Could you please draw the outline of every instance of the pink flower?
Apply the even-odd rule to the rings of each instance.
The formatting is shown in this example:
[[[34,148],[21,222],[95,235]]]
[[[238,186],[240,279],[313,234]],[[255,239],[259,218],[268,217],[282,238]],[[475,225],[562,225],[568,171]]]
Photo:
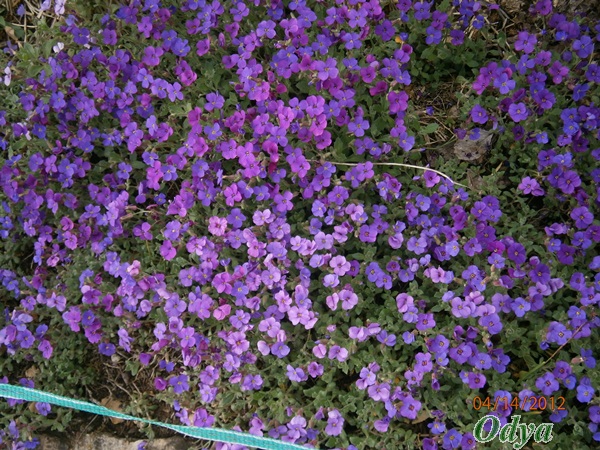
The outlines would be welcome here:
[[[219,321],[224,319],[230,314],[231,310],[231,306],[227,304],[219,306],[217,309],[216,308],[213,312],[213,317]]]
[[[348,357],[349,354],[347,349],[343,348],[338,345],[333,345],[329,350],[328,356],[330,360],[336,359],[340,362],[344,362]]]
[[[521,182],[518,186],[518,189],[522,191],[525,194],[531,194],[535,196],[539,196],[544,195],[544,191],[536,180],[530,177],[524,177]]]
[[[227,220],[224,218],[222,218],[215,216],[209,218],[209,222],[208,231],[212,234],[216,236],[221,236],[225,235],[227,228]]]
[[[351,267],[349,263],[344,256],[339,255],[334,257],[330,260],[329,266],[333,269],[335,274],[339,276],[343,276],[349,271]]]

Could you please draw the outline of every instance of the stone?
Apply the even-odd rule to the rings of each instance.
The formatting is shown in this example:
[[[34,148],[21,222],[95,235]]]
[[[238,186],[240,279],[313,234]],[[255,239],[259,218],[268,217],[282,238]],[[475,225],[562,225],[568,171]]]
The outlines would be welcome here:
[[[55,436],[45,435],[39,436],[40,442],[39,450],[138,450],[138,445],[147,441],[146,450],[186,450],[194,445],[182,437],[177,437],[154,439],[150,441],[128,439],[114,436],[106,433],[93,433],[83,436],[72,437],[64,436]]]

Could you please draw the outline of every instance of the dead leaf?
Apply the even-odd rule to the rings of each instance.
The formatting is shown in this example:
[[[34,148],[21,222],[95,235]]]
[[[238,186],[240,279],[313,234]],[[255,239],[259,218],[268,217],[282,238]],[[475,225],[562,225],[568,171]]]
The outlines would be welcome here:
[[[36,377],[39,373],[39,369],[35,366],[31,366],[26,370],[25,374],[27,378],[32,379],[36,378]]]
[[[9,26],[5,26],[4,29],[5,32],[9,38],[10,38],[14,41],[18,41],[18,40],[17,36],[16,36],[13,28]]]
[[[422,410],[421,410],[418,415],[417,418],[412,421],[412,424],[417,424],[423,422],[431,417],[428,411]]]
[[[103,406],[114,411],[121,412],[122,412],[121,406],[121,402],[115,399],[109,398],[111,397],[107,397],[103,399],[102,399],[100,403]],[[110,421],[114,424],[118,424],[124,422],[124,419],[117,418],[113,417],[110,417]]]

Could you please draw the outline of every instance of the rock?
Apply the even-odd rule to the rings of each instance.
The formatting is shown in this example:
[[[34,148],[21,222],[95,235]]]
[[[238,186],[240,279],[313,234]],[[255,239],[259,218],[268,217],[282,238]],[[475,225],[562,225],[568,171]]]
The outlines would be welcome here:
[[[464,161],[471,161],[480,160],[491,148],[493,136],[493,131],[482,130],[478,139],[474,140],[460,140],[455,143],[453,151],[457,158]]]
[[[143,440],[134,440],[116,437],[105,433],[93,433],[88,435],[80,437],[60,437],[45,435],[39,437],[40,441],[39,450],[137,450],[139,445]],[[172,437],[147,441],[146,450],[186,450],[192,445],[182,437]]]

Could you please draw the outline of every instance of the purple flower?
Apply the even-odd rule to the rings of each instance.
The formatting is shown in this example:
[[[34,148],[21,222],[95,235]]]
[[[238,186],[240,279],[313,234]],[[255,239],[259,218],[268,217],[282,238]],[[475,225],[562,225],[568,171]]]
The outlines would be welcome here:
[[[597,359],[593,358],[593,353],[591,349],[581,349],[580,353],[582,362],[584,362],[586,366],[587,367],[592,369],[596,367],[596,360]]]
[[[595,389],[589,384],[589,380],[585,376],[581,381],[581,382],[577,387],[577,398],[579,402],[585,403],[589,403],[595,394]],[[588,383],[584,383],[584,379],[587,379]]]
[[[168,261],[172,260],[175,256],[177,252],[177,251],[173,246],[170,240],[167,240],[162,243],[160,250],[160,253],[163,258]]]
[[[577,54],[581,59],[585,59],[593,53],[594,49],[594,42],[589,36],[585,35],[580,38],[573,41],[572,48]]]
[[[160,62],[160,58],[164,52],[161,47],[156,48],[151,46],[145,48],[144,52],[144,56],[141,61],[148,66],[152,67],[158,65]]]
[[[184,392],[189,390],[188,378],[187,375],[183,374],[181,375],[172,377],[169,381],[169,385],[173,387],[173,389],[176,394],[180,394]]]
[[[114,344],[108,343],[100,343],[99,346],[99,353],[106,356],[111,356],[116,352],[116,348]]]
[[[305,430],[307,423],[306,419],[301,416],[295,416],[287,425],[288,430],[287,436],[294,441],[301,438],[301,437],[306,435],[306,430]]]
[[[408,107],[408,103],[409,97],[407,93],[403,91],[398,93],[394,92],[390,92],[388,97],[389,105],[389,109],[390,113],[395,114],[400,113],[398,112],[405,111]]]
[[[286,356],[290,353],[290,347],[285,344],[282,342],[277,342],[272,346],[271,350],[271,353],[279,358],[283,358]]]
[[[328,356],[330,360],[336,359],[340,362],[344,362],[348,357],[349,354],[347,349],[343,348],[338,345],[333,345],[329,350]]]
[[[343,427],[344,423],[344,419],[336,408],[328,413],[328,418],[327,425],[325,429],[325,433],[330,436],[339,436],[342,432]]]
[[[195,427],[212,427],[215,421],[215,417],[209,414],[204,408],[200,408],[195,411],[193,423]]]
[[[545,395],[551,395],[559,389],[559,384],[558,382],[552,373],[548,372],[542,376],[537,379],[535,384],[538,389]]]
[[[356,136],[360,137],[364,136],[366,130],[370,128],[369,122],[360,115],[358,115],[348,124],[348,130]]]
[[[557,343],[558,345],[562,345],[566,343],[572,336],[572,332],[566,328],[563,324],[559,322],[554,321],[550,323],[546,336],[546,341]]]
[[[390,394],[390,387],[388,383],[377,384],[371,385],[368,389],[368,393],[371,398],[376,401],[388,401]]]
[[[444,448],[449,449],[456,449],[461,446],[461,442],[464,436],[459,432],[456,429],[452,428],[445,434],[443,440]],[[464,446],[461,448],[465,448]]]
[[[168,223],[167,224],[163,233],[163,234],[167,240],[171,241],[175,241],[179,238],[179,234],[181,230],[181,223],[177,221],[172,221]]]
[[[407,134],[409,133],[403,132],[398,137],[399,146],[406,152],[410,151],[413,147],[415,143],[415,137],[410,135]]]
[[[45,402],[36,402],[35,405],[36,409],[38,413],[44,416],[47,416],[51,411],[51,405]]]
[[[436,324],[433,313],[420,313],[417,317],[417,322],[416,329],[420,331],[423,331],[429,329],[434,328]]]
[[[519,297],[513,301],[510,305],[511,308],[517,317],[522,317],[531,309],[531,305],[530,302],[529,302],[524,299],[520,297]]]
[[[509,75],[505,72],[502,72],[500,76],[497,77],[494,81],[494,87],[498,88],[501,94],[507,94],[515,88],[516,84],[515,80],[510,79]]]
[[[515,42],[515,50],[525,52],[523,53],[529,54],[533,52],[535,48],[537,42],[537,38],[533,35],[526,32],[527,31],[523,31],[518,33],[518,38]]]
[[[509,107],[508,111],[510,116],[514,122],[520,122],[528,118],[528,112],[526,107],[524,103],[512,103]]]
[[[421,409],[422,404],[418,401],[413,398],[408,394],[407,397],[402,399],[403,400],[402,405],[400,409],[400,415],[408,419],[412,420],[416,419],[418,413]]]
[[[428,424],[428,427],[434,435],[440,434],[446,431],[446,427],[444,423],[438,420],[434,420],[434,422]]]
[[[391,419],[390,417],[385,417],[385,418],[378,420],[374,421],[373,425],[376,430],[383,433],[387,432]]]
[[[481,317],[478,322],[480,326],[487,328],[488,332],[493,335],[499,333],[503,328],[502,322],[497,314],[488,314]]]
[[[360,370],[359,379],[356,383],[358,389],[363,390],[370,386],[374,385],[376,381],[376,374],[366,367],[365,367]]]
[[[580,229],[585,229],[592,224],[594,217],[587,207],[583,206],[572,209],[570,214],[571,218],[575,221],[575,225]]]
[[[377,338],[378,341],[385,345],[390,347],[394,347],[397,339],[395,335],[387,332],[388,331],[383,330],[382,331],[378,333]]]
[[[517,265],[523,264],[526,260],[526,252],[525,248],[522,244],[518,243],[512,243],[507,249],[507,255],[510,260],[514,261]]]
[[[324,366],[314,361],[309,364],[307,371],[308,370],[309,374],[311,377],[316,378],[324,374]]]
[[[408,240],[407,245],[407,249],[413,252],[418,255],[425,253],[427,249],[428,243],[426,237],[420,237],[418,238],[414,236]]]
[[[469,372],[467,376],[467,382],[468,386],[472,389],[479,389],[484,387],[486,383],[486,378],[483,374],[471,372]]]
[[[433,365],[431,359],[431,353],[426,353],[418,352],[415,358],[416,362],[415,363],[415,371],[426,373],[432,371]]]
[[[529,177],[524,177],[519,185],[518,184],[518,189],[522,191],[525,194],[531,194],[535,196],[542,196],[546,192],[542,189],[537,180]]]
[[[483,107],[478,104],[472,108],[471,113],[471,117],[473,121],[474,122],[480,124],[485,124],[488,120],[488,116],[487,112]]]
[[[257,375],[248,374],[244,378],[241,384],[241,391],[255,390],[259,390],[262,386],[263,382],[261,375]]]
[[[429,45],[438,44],[441,40],[442,36],[442,32],[432,26],[428,26],[426,30],[426,43]]]
[[[224,105],[224,98],[218,93],[209,93],[206,97],[206,102],[203,108],[208,111],[216,110],[220,110]]]
[[[231,346],[231,351],[236,355],[241,355],[249,349],[250,344],[248,340],[246,340],[246,336],[244,332],[240,332],[236,331],[236,332],[231,333],[227,339],[227,341]]]
[[[273,199],[276,205],[275,209],[279,212],[284,212],[289,211],[293,208],[293,204],[291,201],[294,195],[289,191],[287,191],[282,194],[276,194]]]

